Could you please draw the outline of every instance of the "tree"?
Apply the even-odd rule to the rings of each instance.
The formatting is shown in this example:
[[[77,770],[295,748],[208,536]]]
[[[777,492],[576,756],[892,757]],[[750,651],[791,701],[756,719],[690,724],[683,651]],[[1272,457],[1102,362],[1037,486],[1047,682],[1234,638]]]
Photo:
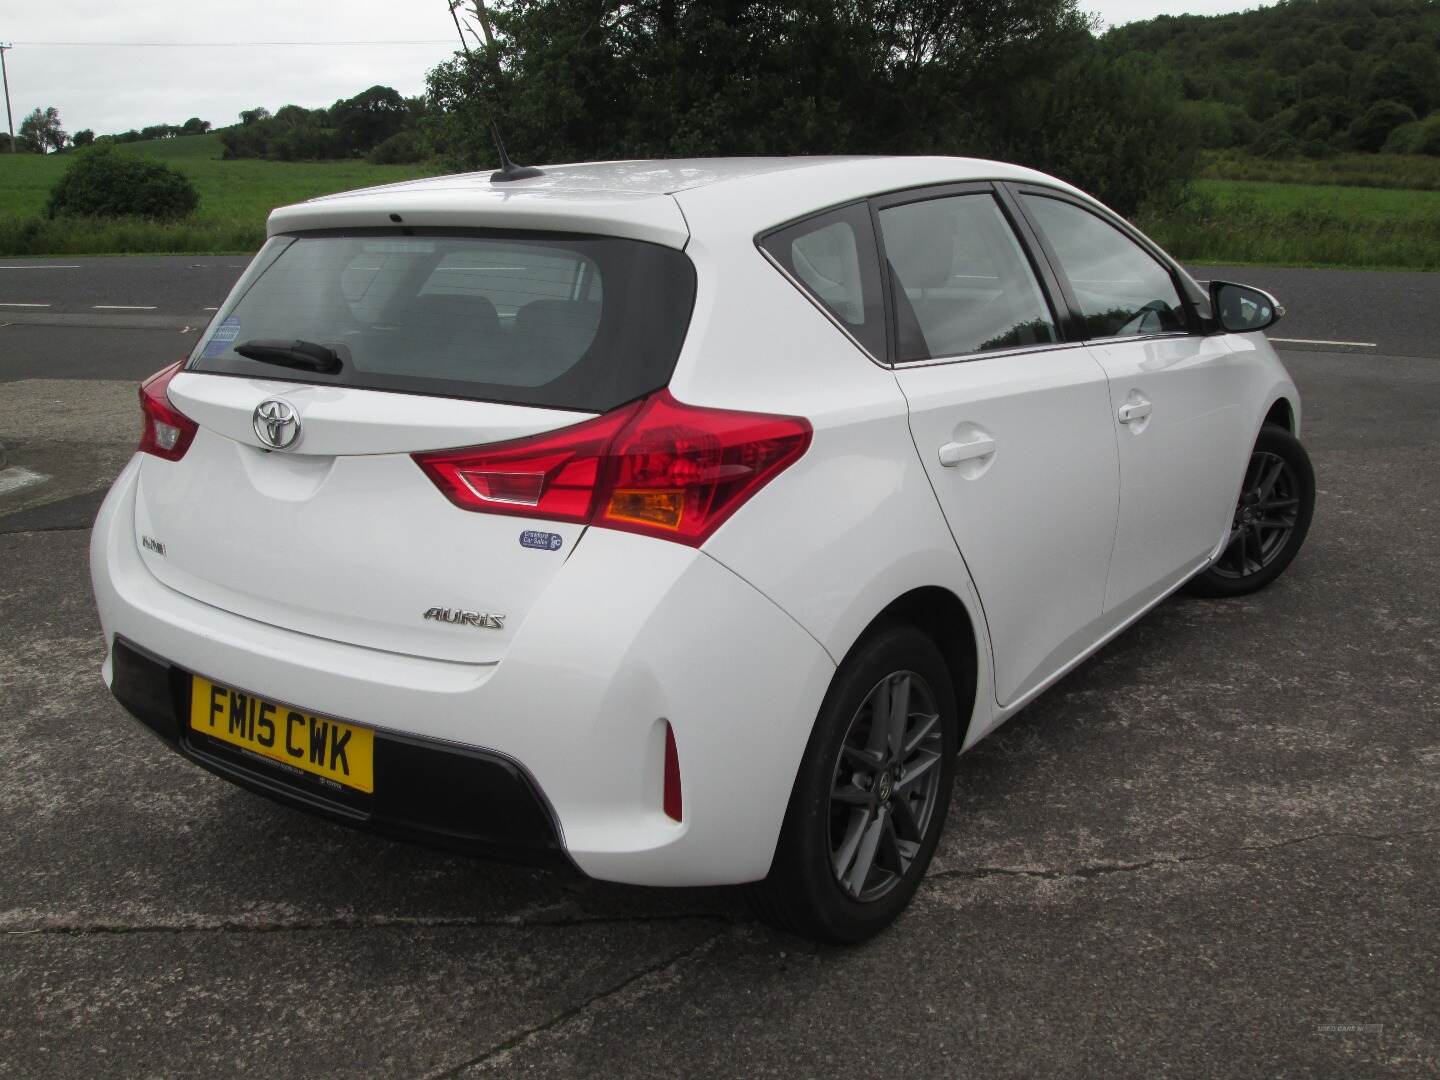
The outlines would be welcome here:
[[[263,120],[269,119],[271,115],[268,109],[261,107],[254,108],[242,111],[238,114],[242,124],[247,126]]]
[[[202,120],[197,117],[192,117],[184,122],[181,128],[182,132],[187,135],[207,133],[211,127],[210,122]]]
[[[349,99],[337,102],[331,111],[332,119],[344,144],[353,152],[365,152],[401,131],[410,115],[404,100],[393,88],[376,85]]]
[[[58,110],[54,106],[43,109],[36,108],[22,121],[19,133],[22,139],[26,139],[40,153],[56,151],[64,148],[68,135],[60,128],[61,120]]]
[[[1350,141],[1357,149],[1367,152],[1374,152],[1380,150],[1392,132],[1402,125],[1417,120],[1414,111],[1403,104],[1387,100],[1375,102],[1351,124],[1348,133]]]
[[[76,132],[72,137],[72,146],[78,149],[88,146],[94,143],[95,137],[93,130],[89,129],[83,129]]]
[[[980,0],[962,5],[936,0],[871,0],[864,4],[836,4],[822,0],[648,0],[602,5],[567,0],[509,0],[488,6],[496,44],[479,44],[430,72],[430,98],[439,116],[430,123],[432,139],[454,164],[474,167],[493,158],[485,125],[493,113],[522,155],[537,160],[572,160],[580,157],[908,149],[915,151],[953,143],[985,91],[1024,71],[1023,55],[1037,68],[1062,62],[1067,46],[1090,36],[1073,0]]]
[[[1430,87],[1422,74],[1414,68],[1404,67],[1393,61],[1386,61],[1374,69],[1366,81],[1364,98],[1370,102],[1388,101],[1397,102],[1422,115],[1426,112],[1431,102]]]
[[[1301,100],[1306,100],[1318,97],[1341,96],[1345,94],[1348,81],[1348,74],[1339,64],[1322,60],[1310,66],[1300,73],[1298,81]]]
[[[882,0],[837,4],[832,0],[496,0],[488,5],[495,43],[473,33],[465,37],[466,50],[430,72],[427,132],[434,147],[452,166],[472,169],[495,162],[486,124],[496,118],[516,159],[533,162],[690,155],[834,153],[999,153],[1059,172],[1128,211],[1155,186],[1172,187],[1190,166],[1178,106],[1179,84],[1139,62],[1124,64],[1097,44],[1076,0]],[[1025,109],[1096,125],[1065,134],[1046,130]],[[1069,105],[1045,86],[1064,70],[1067,90],[1086,101]],[[1105,159],[1115,152],[1140,155],[1134,160]]]

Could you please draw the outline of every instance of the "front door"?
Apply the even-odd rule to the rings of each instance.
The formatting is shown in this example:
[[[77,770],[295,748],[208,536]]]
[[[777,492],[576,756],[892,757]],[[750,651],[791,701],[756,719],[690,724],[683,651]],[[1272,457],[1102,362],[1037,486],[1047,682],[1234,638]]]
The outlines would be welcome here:
[[[1072,201],[1032,191],[1020,194],[1020,201],[1043,236],[1091,336],[1090,351],[1109,377],[1110,414],[1117,433],[1121,482],[1118,524],[1104,607],[1117,620],[1127,617],[1196,571],[1225,534],[1248,449],[1243,402],[1245,367],[1220,335],[1192,334],[1172,271],[1104,218]]]

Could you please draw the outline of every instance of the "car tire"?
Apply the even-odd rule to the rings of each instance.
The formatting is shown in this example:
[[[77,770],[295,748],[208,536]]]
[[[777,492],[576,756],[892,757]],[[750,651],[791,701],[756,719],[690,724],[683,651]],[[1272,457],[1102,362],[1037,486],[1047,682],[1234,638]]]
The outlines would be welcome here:
[[[1232,597],[1252,593],[1268,585],[1284,572],[1303,544],[1312,520],[1315,500],[1315,476],[1309,456],[1297,438],[1280,426],[1264,424],[1249,461],[1232,522],[1230,543],[1207,568],[1187,583],[1187,592],[1204,597]]]
[[[822,705],[797,776],[768,878],[750,888],[752,905],[761,919],[780,929],[825,942],[850,944],[865,940],[888,926],[911,900],[936,849],[951,798],[959,743],[959,715],[949,668],[932,638],[909,624],[889,624],[869,633],[843,660]],[[876,731],[877,714],[884,712],[884,728]],[[896,740],[902,713],[904,736]]]

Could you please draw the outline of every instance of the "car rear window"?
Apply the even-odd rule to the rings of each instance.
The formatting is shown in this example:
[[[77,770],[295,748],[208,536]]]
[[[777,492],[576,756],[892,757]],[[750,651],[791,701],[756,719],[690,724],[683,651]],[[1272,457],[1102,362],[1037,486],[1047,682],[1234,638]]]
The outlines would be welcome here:
[[[191,355],[190,370],[596,412],[608,410],[668,384],[687,329],[695,295],[694,267],[683,252],[624,238],[539,233],[415,231],[403,235],[387,230],[274,236],[257,256]],[[247,359],[234,350],[250,341],[298,341],[324,344],[342,357],[342,370],[329,376]]]

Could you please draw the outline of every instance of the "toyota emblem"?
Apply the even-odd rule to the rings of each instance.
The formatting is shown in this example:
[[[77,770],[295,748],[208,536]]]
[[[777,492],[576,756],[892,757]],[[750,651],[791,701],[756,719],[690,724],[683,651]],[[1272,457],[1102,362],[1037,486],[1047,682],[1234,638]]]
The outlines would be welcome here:
[[[263,445],[273,449],[284,450],[293,446],[300,434],[301,427],[298,414],[292,404],[280,399],[267,399],[255,408],[253,416],[253,427],[257,437]]]

